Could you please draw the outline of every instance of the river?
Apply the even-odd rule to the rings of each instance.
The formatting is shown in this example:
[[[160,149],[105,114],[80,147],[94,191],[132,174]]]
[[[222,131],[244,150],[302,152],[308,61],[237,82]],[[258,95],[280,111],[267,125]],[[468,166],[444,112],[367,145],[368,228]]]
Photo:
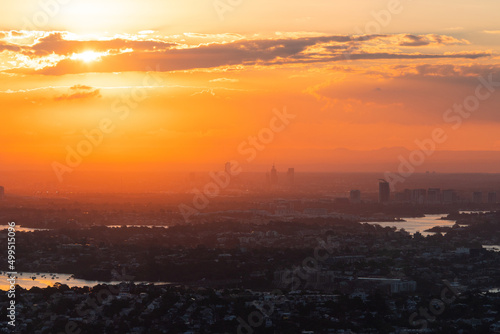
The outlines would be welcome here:
[[[74,278],[72,274],[52,273],[41,273],[21,272],[17,274],[16,284],[25,289],[29,289],[33,287],[45,288],[48,286],[52,286],[58,282],[72,287],[76,286],[81,287],[87,286],[92,287],[101,284],[118,284],[122,281],[114,281],[108,282],[88,280]],[[0,271],[0,290],[8,291],[9,287],[9,283],[7,281],[8,276],[6,272]],[[169,282],[133,282],[137,284],[153,284],[157,285],[172,284]]]
[[[378,222],[367,222],[374,225],[377,224],[384,227],[396,227],[398,230],[403,228],[412,235],[418,231],[424,236],[431,235],[435,233],[423,231],[431,228],[435,226],[452,226],[457,222],[454,220],[441,220],[440,218],[446,216],[442,214],[429,214],[424,217],[412,218],[404,218],[405,221]]]
[[[15,231],[18,232],[25,232],[42,231],[47,231],[48,229],[33,228],[29,228],[21,227],[20,225],[16,225],[15,227]],[[0,231],[8,229],[10,227],[7,225],[0,225]]]

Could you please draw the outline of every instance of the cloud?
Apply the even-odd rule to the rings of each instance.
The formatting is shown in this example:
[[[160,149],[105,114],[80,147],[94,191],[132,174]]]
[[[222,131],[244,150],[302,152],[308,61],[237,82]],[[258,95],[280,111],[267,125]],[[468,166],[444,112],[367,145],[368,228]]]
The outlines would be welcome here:
[[[92,87],[84,85],[76,85],[69,88],[72,90],[92,90]]]
[[[0,41],[0,52],[7,51],[5,50],[10,51],[18,52],[22,49],[19,46],[13,45],[6,43],[1,43]]]
[[[496,65],[463,65],[441,64],[420,64],[413,67],[407,67],[403,74],[399,76],[410,77],[438,77],[451,78],[455,80],[458,78],[466,78],[470,77],[474,78],[481,77],[486,77],[492,74],[496,75],[500,74],[500,66]]]
[[[457,83],[464,80],[474,79],[480,77],[486,78],[491,75],[500,75],[500,65],[475,64],[459,65],[444,63],[431,64],[423,63],[411,64],[406,64],[374,66],[364,71],[359,71],[356,73],[361,73],[373,77],[377,77],[381,79],[406,78],[414,79],[435,78],[439,77],[446,80],[450,81],[450,83]],[[341,67],[338,71],[344,71]]]
[[[483,32],[487,34],[500,34],[500,30],[484,30]]]
[[[222,78],[215,78],[217,79],[213,79],[208,82],[219,82],[232,83],[236,83],[240,81],[238,79]]]
[[[196,92],[192,94],[191,95],[191,96],[202,95],[207,95],[214,96],[216,95],[214,91],[212,90],[214,89],[206,89],[199,92]]]
[[[82,99],[95,98],[93,97],[99,98],[101,97],[100,90],[101,89],[94,89],[91,87],[83,85],[77,85],[70,87],[70,90],[75,91],[77,91],[75,93],[65,94],[55,97],[54,100],[57,101],[71,100]]]
[[[37,43],[33,46],[24,48],[24,53],[29,55],[42,56],[53,54],[69,56],[75,53],[81,53],[86,51],[103,52],[112,52],[117,53],[121,50],[130,49],[141,51],[141,50],[158,51],[167,49],[176,45],[175,43],[169,43],[161,41],[147,40],[130,40],[118,38],[110,40],[92,40],[88,41],[70,40],[66,40],[63,35],[63,33],[57,32],[58,33],[53,33],[43,38],[39,39]]]
[[[460,40],[450,36],[430,34],[428,35],[415,35],[407,34],[402,37],[402,41],[398,44],[401,46],[418,46],[441,45],[464,45],[471,44],[466,40]]]
[[[179,46],[174,43],[155,41],[135,41],[120,39],[105,41],[69,41],[64,39],[62,33],[55,33],[41,39],[26,52],[36,54],[56,54],[66,56],[53,66],[47,66],[37,71],[31,68],[11,69],[16,73],[33,73],[47,75],[59,75],[92,72],[111,72],[144,71],[153,68],[160,68],[160,71],[170,71],[215,68],[225,66],[249,66],[258,65],[262,66],[334,62],[347,60],[414,59],[437,59],[452,58],[474,59],[489,56],[489,52],[452,52],[438,53],[410,52],[395,50],[394,46],[423,47],[468,44],[467,40],[459,40],[449,36],[431,34],[427,35],[368,35],[360,36],[338,35],[291,38],[263,39],[246,39],[229,42]],[[85,63],[78,59],[71,59],[70,54],[87,51],[109,53],[96,62]],[[122,48],[132,48],[127,52],[121,52]]]
[[[419,46],[428,45],[429,43],[429,41],[420,36],[410,35],[406,35],[405,37],[405,41],[400,42],[400,44],[398,45],[405,46]]]
[[[321,110],[326,112],[325,117],[352,123],[375,123],[383,121],[399,124],[409,124],[433,125],[447,123],[443,119],[444,113],[455,105],[463,104],[469,96],[474,96],[478,91],[477,87],[483,82],[500,82],[500,65],[453,65],[445,63],[441,64],[413,64],[393,66],[377,66],[377,70],[383,73],[388,73],[392,72],[392,76],[387,76],[377,80],[372,80],[372,73],[360,72],[341,81],[330,80],[307,88],[304,92],[312,96],[323,105]],[[467,122],[489,122],[500,123],[500,117],[498,110],[499,96],[491,93],[488,98],[481,100],[480,107]],[[483,86],[481,93],[488,92]],[[485,80],[477,80],[481,77]]]

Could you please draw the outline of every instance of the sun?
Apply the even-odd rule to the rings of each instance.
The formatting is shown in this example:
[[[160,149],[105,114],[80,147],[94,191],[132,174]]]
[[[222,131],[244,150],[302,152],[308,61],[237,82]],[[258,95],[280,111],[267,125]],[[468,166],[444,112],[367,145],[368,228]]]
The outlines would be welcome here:
[[[87,63],[100,60],[102,56],[106,55],[106,53],[100,52],[90,51],[86,51],[84,52],[71,55],[71,59],[76,60],[80,60]]]

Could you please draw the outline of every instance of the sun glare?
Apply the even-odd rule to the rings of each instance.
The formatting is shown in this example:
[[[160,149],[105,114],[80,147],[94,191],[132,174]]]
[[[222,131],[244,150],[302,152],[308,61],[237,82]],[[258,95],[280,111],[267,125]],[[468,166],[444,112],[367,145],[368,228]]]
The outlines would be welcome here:
[[[105,55],[105,53],[101,53],[93,51],[87,51],[77,54],[73,54],[71,57],[71,59],[76,60],[80,60],[84,62],[89,62],[96,61],[100,60],[101,57]]]

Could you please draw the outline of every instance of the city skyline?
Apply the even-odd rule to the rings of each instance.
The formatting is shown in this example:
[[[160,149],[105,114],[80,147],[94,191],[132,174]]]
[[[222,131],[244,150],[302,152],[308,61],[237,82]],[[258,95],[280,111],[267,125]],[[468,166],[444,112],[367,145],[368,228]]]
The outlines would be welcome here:
[[[500,333],[500,112],[500,0],[274,0],[25,0],[0,2],[0,244],[0,333],[32,334],[62,333],[179,334],[315,334]]]
[[[222,0],[191,7],[192,2],[127,1],[124,6],[110,0],[104,5],[88,1],[53,2],[41,7],[33,0],[22,5],[3,3],[0,39],[0,100],[6,109],[0,130],[3,144],[0,170],[32,170],[52,172],[59,182],[72,173],[90,171],[103,178],[101,171],[210,170],[222,160],[237,160],[246,171],[254,171],[274,160],[309,171],[397,171],[401,158],[410,161],[415,151],[425,153],[425,162],[415,166],[417,172],[500,172],[500,142],[496,136],[500,79],[497,12],[500,8],[498,2],[444,1],[437,5],[429,1],[357,1],[353,3],[312,1],[307,4],[297,1],[283,3],[243,2],[229,6]],[[261,15],[274,17],[272,21],[254,20]],[[454,8],[454,15],[446,15],[448,8]],[[420,21],[421,14],[428,18],[425,23]],[[119,20],[125,14],[130,20]]]

